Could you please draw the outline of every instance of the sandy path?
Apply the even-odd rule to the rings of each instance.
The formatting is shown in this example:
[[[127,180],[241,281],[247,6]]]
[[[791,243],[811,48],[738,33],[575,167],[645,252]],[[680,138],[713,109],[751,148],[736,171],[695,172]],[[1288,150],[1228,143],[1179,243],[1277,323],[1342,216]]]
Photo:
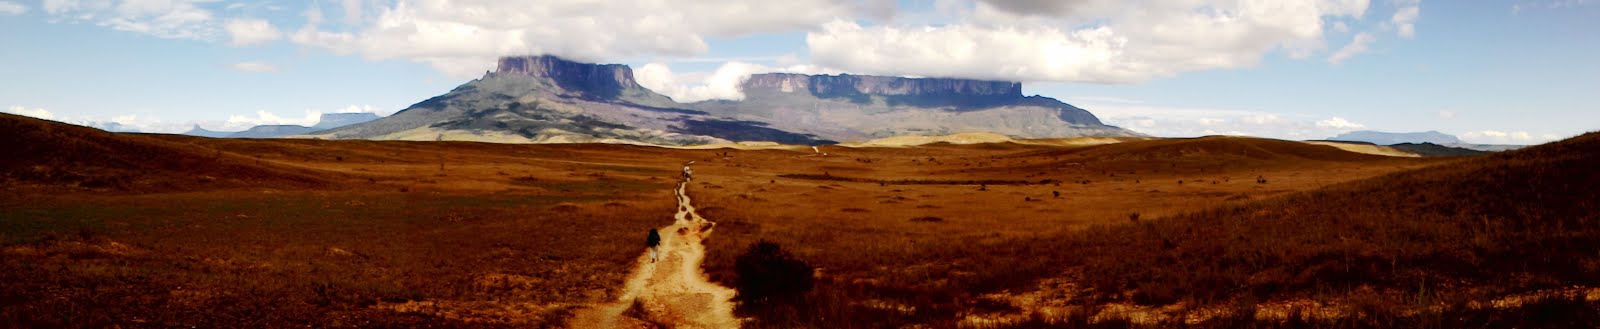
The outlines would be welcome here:
[[[658,262],[651,262],[647,252],[639,258],[638,263],[626,283],[622,294],[617,301],[578,311],[569,323],[574,328],[639,328],[660,325],[676,328],[737,328],[740,322],[733,316],[731,299],[735,290],[710,283],[700,269],[705,253],[701,240],[711,232],[715,224],[698,215],[686,191],[688,182],[681,182],[674,191],[679,205],[674,224],[660,229],[662,240],[660,248],[661,254]],[[639,303],[644,312],[627,312],[635,303]]]

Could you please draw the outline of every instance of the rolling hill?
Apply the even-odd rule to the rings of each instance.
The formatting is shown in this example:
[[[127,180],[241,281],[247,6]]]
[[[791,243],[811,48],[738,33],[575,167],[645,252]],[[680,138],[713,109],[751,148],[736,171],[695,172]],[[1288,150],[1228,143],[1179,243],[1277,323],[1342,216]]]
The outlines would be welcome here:
[[[109,132],[97,129],[8,114],[0,114],[0,139],[8,141],[9,145],[0,150],[0,158],[11,159],[0,163],[0,184],[8,186],[26,186],[71,187],[141,191],[187,190],[222,187],[329,187],[333,183],[317,171],[272,165],[243,156],[187,143],[155,138],[139,134]]]
[[[1564,141],[1381,176],[1238,206],[1226,206],[1135,225],[1101,228],[1082,233],[1073,247],[1097,252],[1084,254],[1080,261],[1089,287],[1103,291],[1129,291],[1133,300],[1156,305],[1191,299],[1205,300],[1314,298],[1340,300],[1361,294],[1418,294],[1451,302],[1484,301],[1508,295],[1600,283],[1600,223],[1600,171],[1600,133],[1591,133]]]

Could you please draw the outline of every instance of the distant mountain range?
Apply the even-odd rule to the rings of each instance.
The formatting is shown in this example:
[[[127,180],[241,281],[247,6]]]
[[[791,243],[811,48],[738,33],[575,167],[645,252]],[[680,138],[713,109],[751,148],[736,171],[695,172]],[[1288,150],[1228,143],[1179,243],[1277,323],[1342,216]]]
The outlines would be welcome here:
[[[208,130],[196,125],[182,135],[216,138],[272,138],[299,135],[376,120],[381,118],[373,113],[327,113],[321,115],[318,123],[310,127],[295,125],[258,125],[244,131],[235,132],[217,131]]]
[[[1420,154],[1432,154],[1456,156],[1463,155],[1471,155],[1484,152],[1497,152],[1518,149],[1526,146],[1522,145],[1468,144],[1455,136],[1435,131],[1407,133],[1396,133],[1373,131],[1352,131],[1327,139],[1332,141],[1361,142],[1387,146],[1392,146],[1411,151],[1416,151]]]
[[[373,113],[326,113],[321,115],[318,123],[311,127],[321,130],[336,128],[376,120],[381,118]]]
[[[224,138],[237,132],[216,131],[208,130],[203,128],[196,123],[191,129],[180,134],[185,135],[205,137],[214,138]]]
[[[1347,141],[1366,142],[1381,145],[1390,145],[1406,143],[1420,144],[1425,143],[1430,143],[1443,145],[1456,144],[1464,144],[1461,140],[1455,136],[1434,131],[1407,133],[1396,133],[1373,131],[1352,131],[1328,139],[1335,141]]]
[[[296,125],[258,125],[247,130],[230,134],[226,138],[272,138],[285,136],[298,135],[309,133],[321,130],[316,128]]]
[[[1103,123],[1086,111],[1051,98],[1021,95],[1021,83],[959,79],[886,77],[850,75],[755,74],[741,84],[744,99],[681,103],[639,85],[626,65],[578,63],[552,56],[501,57],[497,69],[440,96],[424,100],[389,117],[311,134],[322,138],[400,140],[461,140],[526,143],[600,142],[672,145],[765,141],[793,144],[819,144],[903,135],[942,135],[971,132],[990,132],[1014,137],[1135,136],[1139,134]]]

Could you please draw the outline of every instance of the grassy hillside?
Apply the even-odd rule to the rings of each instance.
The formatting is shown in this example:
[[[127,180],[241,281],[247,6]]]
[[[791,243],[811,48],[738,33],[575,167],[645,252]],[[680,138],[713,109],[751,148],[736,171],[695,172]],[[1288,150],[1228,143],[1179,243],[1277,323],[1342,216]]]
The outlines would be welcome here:
[[[1217,302],[1301,298],[1326,299],[1366,298],[1367,302],[1390,303],[1409,299],[1414,307],[1460,304],[1549,289],[1600,285],[1600,189],[1600,134],[1593,133],[1564,141],[1521,150],[1388,175],[1244,205],[1229,206],[1158,220],[1095,228],[1076,235],[1066,247],[1077,251],[1082,283],[1097,291],[1096,299],[1158,305],[1184,301]]]
[[[23,185],[32,186],[69,187],[144,191],[167,190],[190,190],[206,188],[269,185],[277,188],[292,187],[331,187],[330,181],[321,172],[272,165],[249,157],[195,145],[196,138],[158,138],[149,135],[106,132],[96,129],[7,114],[0,114],[0,140],[7,140],[7,146],[0,149],[0,157],[8,160],[0,163],[0,185],[13,186]]]

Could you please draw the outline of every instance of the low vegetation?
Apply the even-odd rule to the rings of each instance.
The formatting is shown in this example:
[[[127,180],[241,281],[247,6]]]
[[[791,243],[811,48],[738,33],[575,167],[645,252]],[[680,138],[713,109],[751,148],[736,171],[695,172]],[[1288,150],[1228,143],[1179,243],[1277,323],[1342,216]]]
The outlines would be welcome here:
[[[789,323],[816,315],[803,312],[810,309],[798,306],[806,304],[806,296],[813,288],[814,268],[785,251],[776,243],[761,241],[752,245],[739,255],[735,263],[737,296],[739,304],[739,313],[753,318],[759,322],[767,322],[780,324]]]
[[[641,247],[636,232],[671,220],[638,216],[590,202],[566,203],[577,207],[556,215],[545,209],[572,200],[537,196],[467,196],[377,193],[354,195],[277,195],[242,192],[117,197],[43,197],[7,201],[0,216],[3,256],[0,269],[0,327],[105,327],[120,324],[161,327],[257,327],[486,326],[550,324],[586,303],[607,300],[626,275]],[[633,205],[644,211],[671,212],[669,201]]]
[[[1294,327],[1595,327],[1597,304],[1585,294],[1600,284],[1600,209],[1596,191],[1600,152],[1595,135],[1503,154],[1450,159],[1390,159],[1246,138],[1138,141],[1093,147],[939,145],[919,148],[829,148],[829,157],[784,150],[683,150],[617,145],[504,145],[471,143],[284,140],[226,140],[66,131],[53,137],[124,160],[158,155],[172,158],[133,170],[93,157],[57,155],[47,148],[6,149],[25,162],[0,167],[0,327],[533,327],[558,325],[572,310],[612,300],[643,249],[643,229],[672,222],[672,186],[682,162],[697,160],[689,191],[702,215],[717,223],[703,267],[714,281],[740,290],[748,328]],[[190,171],[214,158],[227,160],[231,171]],[[13,132],[26,145],[46,143],[39,135]],[[87,186],[96,176],[125,183]],[[1181,320],[1201,313],[1207,321]]]
[[[1473,299],[1545,289],[1600,285],[1600,219],[1600,204],[1593,186],[1600,186],[1600,176],[1590,168],[1600,168],[1600,138],[1590,137],[1529,150],[1392,175],[1246,205],[1222,207],[1133,226],[1105,226],[1083,232],[1069,248],[1082,251],[1084,281],[1105,294],[1107,298],[1125,297],[1147,304],[1251,298],[1261,300],[1291,296],[1339,296],[1363,289],[1401,292],[1444,300],[1456,297]]]
[[[884,326],[920,325],[986,327],[962,320],[988,314],[1036,314],[1016,321],[978,322],[998,327],[1068,326],[1121,327],[1135,323],[1112,314],[1095,317],[1109,305],[1157,308],[1185,304],[1174,313],[1223,311],[1227,316],[1200,323],[1140,320],[1140,326],[1363,328],[1367,327],[1552,326],[1593,326],[1596,301],[1577,295],[1557,293],[1566,289],[1600,286],[1600,202],[1592,186],[1599,186],[1600,138],[1592,134],[1569,141],[1516,152],[1476,158],[1267,199],[1157,217],[1126,213],[1125,221],[1105,222],[1083,229],[1027,235],[970,233],[939,237],[906,236],[864,243],[832,239],[826,250],[807,251],[804,257],[817,260],[825,274],[805,314],[823,314],[839,321]],[[1062,317],[1040,316],[1041,305],[1016,304],[1006,297],[1037,290],[1075,306]],[[1295,300],[1316,301],[1325,307],[1290,310],[1289,320],[1257,320],[1257,308]],[[813,240],[819,232],[762,229],[765,237],[787,244]],[[770,327],[816,327],[823,322],[799,320]],[[1509,295],[1526,302],[1490,306]],[[1065,286],[1041,287],[1044,281],[1071,283]],[[1314,312],[1335,312],[1333,317],[1309,316]],[[707,269],[719,273],[716,260]]]
[[[871,179],[836,176],[826,174],[822,175],[810,174],[783,174],[777,176],[783,178],[828,181],[859,182],[874,183],[882,185],[1033,185],[1054,184],[1060,182],[1049,179],[1044,179],[1035,181],[986,179],[978,180],[944,180],[922,179]]]

